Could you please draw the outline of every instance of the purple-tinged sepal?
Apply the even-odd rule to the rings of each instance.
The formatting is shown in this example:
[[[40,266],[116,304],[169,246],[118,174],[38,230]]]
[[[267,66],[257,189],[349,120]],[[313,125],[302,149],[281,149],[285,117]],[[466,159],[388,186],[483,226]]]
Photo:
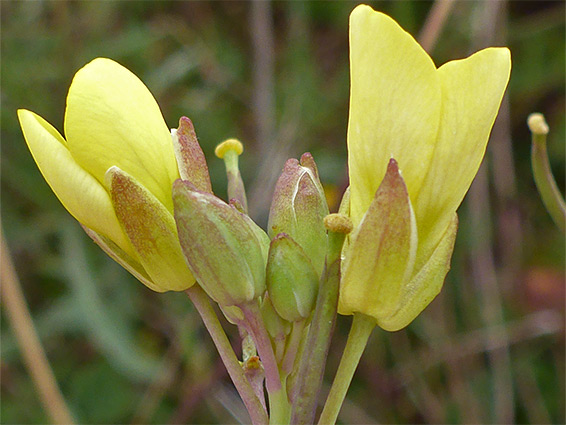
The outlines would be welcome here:
[[[179,121],[179,127],[176,129],[171,129],[171,133],[175,155],[181,179],[189,181],[200,191],[212,193],[212,188],[207,163],[203,152],[198,142],[195,130],[192,122],[189,118],[182,116]]]
[[[328,206],[322,186],[319,180],[317,167],[311,154],[306,152],[301,158],[300,162],[295,159],[289,159],[286,163],[276,185],[270,211],[268,226],[268,232],[271,238],[280,233],[285,233],[300,245],[311,262],[318,276],[322,274],[325,259],[327,244],[327,233],[323,223],[324,217],[329,214]]]
[[[117,167],[111,167],[106,173],[106,181],[111,197],[112,204],[119,222],[133,247],[138,260],[153,284],[150,288],[159,292],[171,290],[180,291],[188,289],[195,281],[184,259],[179,242],[174,219],[171,213],[158,199],[136,180]],[[147,285],[147,281],[141,280]]]

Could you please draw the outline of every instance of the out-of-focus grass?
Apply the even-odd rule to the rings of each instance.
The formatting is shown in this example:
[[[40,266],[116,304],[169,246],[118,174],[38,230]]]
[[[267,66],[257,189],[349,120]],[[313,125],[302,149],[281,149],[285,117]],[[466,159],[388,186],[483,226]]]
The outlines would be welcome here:
[[[17,122],[16,108],[29,108],[62,129],[66,92],[75,71],[96,56],[108,56],[127,66],[147,84],[159,102],[168,125],[174,128],[180,115],[191,117],[208,160],[216,193],[226,195],[222,163],[212,156],[215,145],[227,137],[240,137],[246,146],[241,169],[250,194],[269,192],[261,166],[267,162],[275,178],[286,156],[298,156],[307,149],[314,155],[330,197],[336,200],[347,183],[345,141],[348,105],[348,16],[355,2],[273,2],[268,27],[274,36],[273,135],[269,140],[257,140],[258,117],[254,112],[254,70],[261,58],[254,59],[251,2],[50,2],[1,2],[1,107],[2,223],[38,330],[68,405],[81,423],[227,423],[242,411],[212,345],[187,299],[181,294],[156,294],[146,289],[98,250],[68,215],[40,175],[26,147]],[[509,45],[514,59],[507,101],[493,133],[483,175],[460,210],[460,230],[452,266],[441,296],[406,330],[392,334],[376,330],[361,363],[341,415],[343,423],[488,423],[502,421],[521,423],[564,423],[564,239],[553,226],[538,197],[529,168],[530,138],[524,121],[530,111],[544,112],[551,127],[549,146],[551,164],[564,191],[565,89],[564,2],[500,2],[492,44]],[[43,423],[47,420],[22,361],[7,319],[1,322],[2,373],[0,410],[2,423]],[[487,2],[456,2],[432,54],[437,64],[466,55],[485,42]],[[394,16],[411,34],[418,34],[432,3],[381,1],[372,5]],[[350,318],[339,319],[327,374],[333,376]],[[264,224],[270,197],[256,197],[250,214]]]

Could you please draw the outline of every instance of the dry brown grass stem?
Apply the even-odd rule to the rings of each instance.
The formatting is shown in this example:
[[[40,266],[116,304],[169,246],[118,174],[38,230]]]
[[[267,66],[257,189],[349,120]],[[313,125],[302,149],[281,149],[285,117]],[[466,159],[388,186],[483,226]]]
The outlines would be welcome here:
[[[489,175],[485,162],[470,189],[468,206],[470,214],[472,228],[476,229],[472,234],[472,250],[471,254],[472,270],[472,276],[477,286],[482,306],[481,314],[484,325],[488,327],[501,326],[502,331],[496,338],[494,334],[486,334],[485,344],[489,345],[498,344],[498,348],[491,350],[487,353],[493,380],[494,407],[493,417],[488,420],[498,423],[514,423],[514,393],[511,369],[511,357],[509,347],[509,336],[504,325],[503,300],[500,278],[497,273],[493,247],[494,230],[490,212],[492,208],[489,195]],[[504,2],[486,2],[488,3],[475,6],[472,31],[472,51],[493,44]]]
[[[0,286],[3,306],[7,314],[17,340],[26,366],[36,388],[44,408],[54,424],[72,424],[74,421],[56,382],[55,377],[35,329],[31,315],[27,306],[21,286],[18,278],[2,231],[0,231],[1,265],[1,282]]]
[[[429,53],[433,50],[444,25],[454,4],[454,0],[436,0],[433,5],[429,13],[418,37],[419,42],[424,49]]]

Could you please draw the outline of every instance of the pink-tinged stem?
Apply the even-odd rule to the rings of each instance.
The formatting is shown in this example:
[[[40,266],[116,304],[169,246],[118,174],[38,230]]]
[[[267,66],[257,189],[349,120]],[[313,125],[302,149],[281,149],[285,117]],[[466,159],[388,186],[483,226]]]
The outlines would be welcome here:
[[[259,308],[256,303],[252,303],[239,307],[243,310],[245,321],[241,324],[246,327],[253,339],[265,371],[266,387],[269,393],[275,392],[281,390],[281,382],[279,370],[277,362],[269,336],[265,327],[261,319]]]
[[[192,285],[192,287],[185,291],[193,303],[200,315],[234,384],[248,411],[252,422],[255,425],[268,424],[268,419],[267,414],[253,390],[245,375],[242,367],[236,356],[220,322],[214,310],[210,304],[208,297],[198,284]]]

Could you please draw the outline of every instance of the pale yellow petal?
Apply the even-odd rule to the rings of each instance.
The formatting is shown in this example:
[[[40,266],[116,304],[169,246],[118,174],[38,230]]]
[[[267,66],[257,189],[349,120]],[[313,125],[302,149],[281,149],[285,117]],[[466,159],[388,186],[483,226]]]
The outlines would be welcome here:
[[[38,166],[43,176],[60,201],[71,214],[76,219],[85,226],[109,238],[122,249],[135,258],[132,248],[121,228],[114,212],[109,195],[101,184],[92,176],[76,163],[67,148],[65,141],[55,128],[37,114],[27,110],[19,109],[18,116],[25,139],[34,159]]]
[[[398,305],[400,307],[392,315],[378,317],[377,323],[380,327],[388,331],[397,331],[407,326],[427,307],[438,294],[442,288],[446,275],[450,268],[450,263],[457,231],[458,223],[457,215],[454,212],[448,227],[443,234],[438,245],[437,245],[425,264],[418,270],[409,282],[404,285],[401,299]]]
[[[477,172],[483,158],[491,129],[495,120],[509,78],[511,65],[509,49],[505,48],[487,48],[463,60],[449,62],[437,70],[442,84],[442,114],[438,138],[433,157],[421,191],[415,203],[420,242],[417,266],[422,265],[427,259],[460,204]]]
[[[179,177],[170,132],[164,120],[158,105],[146,86],[131,72],[119,64],[109,59],[97,58],[76,73],[68,93],[65,120],[65,133],[69,148],[77,163],[90,172],[100,182],[104,184],[104,175],[110,167],[117,166],[136,179],[162,202],[172,212],[171,190],[173,181]]]
[[[431,159],[440,116],[440,85],[435,65],[420,45],[391,18],[381,13],[373,11],[369,6],[362,5],[355,8],[350,17],[350,57],[351,85],[348,136],[349,167],[351,191],[351,218],[356,226],[368,208],[385,173],[389,159],[393,157],[397,160],[412,199],[416,196],[422,184],[422,177]]]

